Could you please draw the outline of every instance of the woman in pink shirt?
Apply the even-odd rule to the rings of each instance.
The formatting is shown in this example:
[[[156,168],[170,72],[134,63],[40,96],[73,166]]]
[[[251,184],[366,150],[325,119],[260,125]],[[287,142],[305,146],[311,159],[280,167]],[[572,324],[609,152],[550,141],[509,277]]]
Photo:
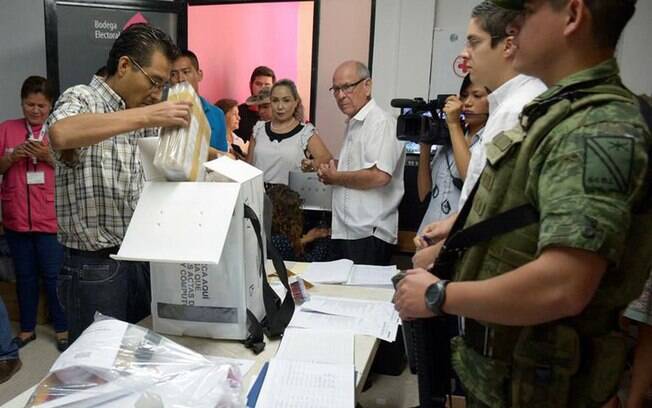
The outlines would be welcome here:
[[[57,280],[63,259],[63,250],[57,239],[57,225],[55,209],[55,187],[53,162],[48,149],[48,138],[44,124],[51,110],[54,94],[51,84],[44,77],[30,76],[24,82],[21,89],[21,102],[24,118],[6,121],[0,124],[0,172],[3,176],[2,185],[2,219],[7,240],[15,267],[21,331],[13,340],[20,348],[35,339],[36,312],[39,299],[39,275],[45,285],[49,310],[56,334],[58,350],[64,351],[68,344],[67,322],[57,295]]]

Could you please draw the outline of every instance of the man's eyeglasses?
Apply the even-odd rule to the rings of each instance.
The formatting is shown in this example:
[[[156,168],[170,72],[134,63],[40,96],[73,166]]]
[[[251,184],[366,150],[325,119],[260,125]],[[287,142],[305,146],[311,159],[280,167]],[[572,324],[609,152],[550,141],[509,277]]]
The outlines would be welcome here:
[[[486,40],[482,38],[472,37],[467,39],[465,42],[465,47],[469,49],[474,49],[480,44]],[[489,41],[500,40],[507,37],[505,36],[489,36]]]
[[[131,57],[127,56],[127,57],[131,63],[137,67],[146,77],[150,82],[152,91],[154,89],[161,91],[169,86],[168,82],[162,82],[155,80],[134,60]]]
[[[341,85],[342,86],[337,86],[333,85],[329,90],[333,95],[337,95],[340,90],[346,94],[351,94],[354,90],[357,85],[366,80],[370,78],[366,77],[365,77],[353,83]]]

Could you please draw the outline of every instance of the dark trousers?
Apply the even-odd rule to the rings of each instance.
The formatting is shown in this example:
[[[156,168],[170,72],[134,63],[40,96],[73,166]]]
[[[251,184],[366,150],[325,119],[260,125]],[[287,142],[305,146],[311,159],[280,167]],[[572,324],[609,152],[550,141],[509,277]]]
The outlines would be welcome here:
[[[0,361],[17,359],[19,357],[17,344],[12,341],[13,337],[11,331],[11,326],[6,308],[2,298],[0,298]]]
[[[331,259],[350,259],[356,264],[385,266],[390,264],[391,257],[394,246],[378,238],[373,236],[355,240],[335,239],[331,241],[332,249],[332,254]]]
[[[63,259],[63,247],[58,243],[56,234],[33,232],[17,232],[6,229],[5,235],[15,267],[17,290],[20,314],[20,323],[21,331],[26,332],[34,331],[36,323],[37,308],[39,300],[39,278],[41,279],[45,287],[49,312],[56,332],[63,332],[67,330],[66,319],[57,295],[57,280],[60,272]]]
[[[69,325],[71,342],[75,340],[94,320],[95,312],[131,323],[136,323],[149,315],[151,308],[151,292],[150,285],[149,264],[142,262],[122,262],[111,259],[109,255],[117,252],[117,248],[97,251],[82,251],[66,248],[63,266],[60,276],[58,286],[60,298],[65,310]]]

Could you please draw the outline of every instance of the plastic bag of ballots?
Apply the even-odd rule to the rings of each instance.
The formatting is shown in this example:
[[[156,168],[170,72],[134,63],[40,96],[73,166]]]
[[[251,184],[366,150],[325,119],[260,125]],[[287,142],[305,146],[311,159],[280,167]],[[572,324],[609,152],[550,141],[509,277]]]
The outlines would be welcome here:
[[[243,407],[241,395],[241,377],[237,367],[226,364],[219,364],[212,362],[203,356],[147,329],[95,313],[95,322],[57,359],[47,375],[37,386],[28,403],[28,407],[122,407]]]
[[[161,128],[159,143],[154,158],[154,166],[164,173],[168,181],[197,181],[203,178],[203,163],[207,161],[211,134],[211,128],[202,108],[201,101],[190,84],[183,82],[169,88],[167,100],[174,101],[189,101],[193,103],[189,126],[185,128]]]

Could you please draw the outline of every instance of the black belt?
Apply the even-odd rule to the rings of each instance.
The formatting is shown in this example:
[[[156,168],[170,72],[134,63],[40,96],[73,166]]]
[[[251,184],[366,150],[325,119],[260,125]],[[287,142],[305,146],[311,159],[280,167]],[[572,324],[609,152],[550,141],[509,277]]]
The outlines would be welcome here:
[[[91,258],[110,258],[110,254],[111,255],[117,254],[120,248],[118,245],[113,247],[105,248],[99,250],[93,251],[88,251],[71,248],[66,247],[66,248],[70,255]]]

